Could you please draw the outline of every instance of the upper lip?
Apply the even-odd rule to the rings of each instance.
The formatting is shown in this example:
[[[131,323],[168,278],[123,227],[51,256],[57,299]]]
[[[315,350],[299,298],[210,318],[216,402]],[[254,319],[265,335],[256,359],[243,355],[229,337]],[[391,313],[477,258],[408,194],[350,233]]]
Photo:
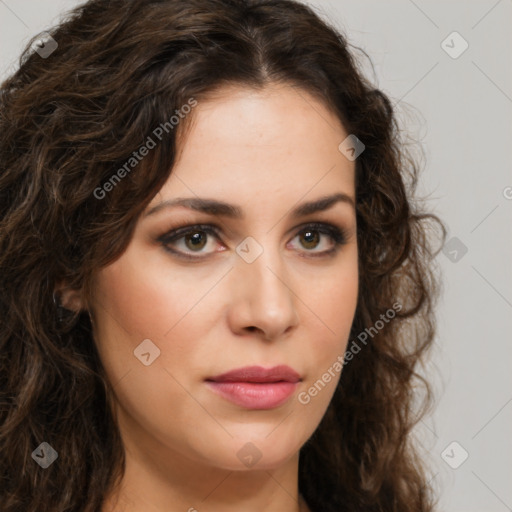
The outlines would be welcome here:
[[[300,375],[293,369],[286,365],[280,365],[270,368],[266,368],[259,366],[249,366],[232,370],[216,376],[207,378],[206,381],[225,382],[253,382],[257,383],[268,382],[277,382],[282,381],[293,382],[297,382],[301,380]]]

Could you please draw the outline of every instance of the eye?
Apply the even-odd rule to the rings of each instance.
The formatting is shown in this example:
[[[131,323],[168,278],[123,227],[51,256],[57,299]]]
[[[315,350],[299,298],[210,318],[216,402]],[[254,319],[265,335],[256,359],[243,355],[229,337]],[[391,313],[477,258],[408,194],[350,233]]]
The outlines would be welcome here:
[[[319,257],[329,255],[337,252],[340,246],[346,243],[346,236],[344,231],[334,225],[325,223],[312,223],[302,228],[295,238],[299,238],[302,246],[306,248],[308,253],[313,252],[312,257]],[[316,249],[320,244],[322,238],[330,238],[331,242],[330,246],[326,249],[318,251],[311,251],[311,249]]]
[[[209,235],[218,239],[220,238],[215,227],[210,225],[192,225],[178,228],[170,231],[159,238],[165,250],[185,259],[202,259],[203,257],[194,256],[190,253],[207,252],[202,251],[207,245]]]
[[[189,260],[201,260],[213,251],[202,250],[209,244],[209,235],[220,241],[220,237],[217,227],[212,225],[201,225],[185,226],[172,230],[159,237],[158,241],[162,244],[165,250],[181,258]],[[307,254],[316,257],[328,256],[337,252],[340,246],[346,243],[346,236],[344,231],[334,225],[325,223],[312,223],[305,226],[297,233],[293,239],[299,238],[301,244]],[[320,251],[312,251],[321,245],[322,238],[329,238],[331,242],[327,249]],[[196,257],[193,253],[204,254]]]

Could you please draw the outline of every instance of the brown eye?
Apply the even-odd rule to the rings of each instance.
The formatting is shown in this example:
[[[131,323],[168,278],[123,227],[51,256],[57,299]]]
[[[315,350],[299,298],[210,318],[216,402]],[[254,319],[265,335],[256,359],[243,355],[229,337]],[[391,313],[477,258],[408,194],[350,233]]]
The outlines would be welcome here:
[[[211,238],[219,240],[219,236],[213,226],[207,225],[194,225],[187,226],[173,230],[161,236],[158,240],[163,246],[166,251],[183,258],[188,259],[201,259],[213,251],[204,250]],[[198,256],[192,254],[197,252]]]
[[[205,232],[201,231],[195,231],[192,236],[186,236],[182,238],[184,238],[186,247],[192,250],[199,249],[199,250],[205,247],[207,237]],[[190,241],[190,243],[187,242]]]
[[[340,246],[346,244],[346,236],[344,231],[333,225],[325,223],[314,223],[308,225],[299,232],[296,237],[300,239],[300,245],[306,250],[304,251],[308,256],[315,257],[329,256],[336,253]],[[331,242],[325,250],[314,250],[322,245],[322,236],[325,238],[330,239]]]
[[[172,230],[157,239],[166,251],[176,256],[190,261],[194,260],[198,261],[203,260],[209,255],[215,252],[215,247],[211,250],[203,250],[207,247],[210,236],[220,242],[217,226],[202,225],[191,225]],[[306,226],[293,238],[299,238],[301,247],[298,251],[310,257],[326,257],[335,254],[341,245],[346,243],[346,232],[332,224],[322,223],[314,223]],[[321,246],[323,238],[330,239],[330,243],[325,250],[314,250]]]
[[[318,244],[320,240],[320,236],[319,236],[317,231],[313,230],[308,230],[303,232],[301,239],[306,241],[303,244],[303,246],[308,249],[314,249]]]

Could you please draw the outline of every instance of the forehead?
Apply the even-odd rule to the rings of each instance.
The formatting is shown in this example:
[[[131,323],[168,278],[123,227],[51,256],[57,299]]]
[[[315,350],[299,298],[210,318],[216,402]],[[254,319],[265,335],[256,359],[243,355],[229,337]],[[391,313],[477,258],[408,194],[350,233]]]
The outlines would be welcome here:
[[[192,113],[182,140],[178,145],[178,155],[173,171],[155,201],[171,196],[214,196],[228,198],[232,202],[239,203],[256,198],[263,200],[271,194],[281,197],[285,194],[298,200],[310,192],[312,197],[340,191],[353,196],[355,164],[344,157],[337,147],[348,135],[338,118],[320,101],[305,91],[289,85],[273,85],[260,90],[232,86],[221,89],[206,99],[200,100]]]

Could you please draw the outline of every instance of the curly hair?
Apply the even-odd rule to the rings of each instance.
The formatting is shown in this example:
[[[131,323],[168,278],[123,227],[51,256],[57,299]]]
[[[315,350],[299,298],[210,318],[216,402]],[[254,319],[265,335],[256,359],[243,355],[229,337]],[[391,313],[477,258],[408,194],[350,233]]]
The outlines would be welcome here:
[[[178,130],[170,130],[165,144],[160,144],[100,201],[95,193],[129,157],[155,127],[163,123],[191,98],[201,99],[222,86],[232,84],[260,89],[273,82],[288,83],[317,97],[338,116],[346,131],[364,142],[365,149],[356,160],[356,196],[359,292],[351,339],[370,328],[393,302],[402,305],[393,320],[385,324],[344,368],[332,399],[316,431],[299,451],[299,489],[312,511],[431,512],[436,499],[427,479],[425,465],[411,439],[411,430],[433,405],[432,386],[417,370],[431,347],[436,331],[434,306],[441,287],[434,263],[437,251],[428,236],[430,223],[441,227],[443,242],[447,232],[441,220],[422,206],[415,193],[420,167],[402,141],[396,112],[389,98],[365,78],[346,38],[309,7],[291,0],[92,0],[72,10],[48,33],[59,45],[47,59],[33,51],[36,35],[22,52],[19,69],[2,83],[0,102],[0,430],[0,507],[3,512],[98,511],[109,489],[122,477],[125,462],[122,442],[111,408],[114,387],[107,379],[93,341],[91,321],[87,313],[67,311],[59,322],[52,294],[61,281],[90,297],[91,273],[119,258],[129,243],[140,214],[170,176],[176,158]],[[59,462],[42,471],[30,456],[44,438],[59,448]],[[421,408],[412,413],[417,383],[425,390]]]

